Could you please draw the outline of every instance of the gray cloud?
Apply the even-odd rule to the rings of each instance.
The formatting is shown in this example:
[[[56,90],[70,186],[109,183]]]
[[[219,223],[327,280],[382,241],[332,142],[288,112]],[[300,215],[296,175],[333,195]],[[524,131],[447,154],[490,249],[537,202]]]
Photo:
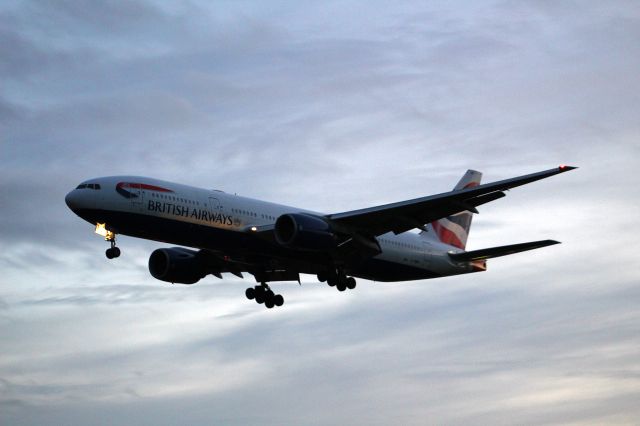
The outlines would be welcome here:
[[[52,368],[64,369],[72,379],[87,369],[94,371],[87,386],[61,385],[48,382],[23,387],[9,380],[7,398],[37,405],[30,413],[47,412],[46,406],[62,398],[67,409],[59,414],[63,420],[68,413],[82,413],[86,403],[103,394],[105,401],[90,405],[96,410],[120,418],[122,409],[136,416],[149,412],[149,420],[170,423],[177,418],[160,408],[168,404],[174,407],[200,407],[192,418],[243,423],[249,420],[291,424],[302,417],[321,424],[346,421],[354,416],[364,423],[383,423],[393,417],[404,423],[422,423],[429,410],[453,423],[466,423],[477,417],[492,421],[507,415],[511,419],[534,419],[539,422],[582,421],[590,418],[613,419],[620,409],[633,414],[638,390],[638,369],[633,349],[638,342],[628,319],[638,317],[632,304],[619,304],[638,296],[635,287],[603,295],[569,289],[551,294],[535,293],[523,288],[476,287],[468,284],[441,289],[435,282],[411,286],[395,293],[390,285],[367,286],[349,304],[310,307],[302,317],[299,312],[283,312],[275,316],[253,312],[249,317],[221,319],[216,322],[225,332],[205,327],[194,318],[189,332],[171,325],[165,339],[152,344],[103,346],[99,351],[37,356],[37,376]],[[241,387],[213,393],[206,381],[192,378],[193,366],[203,371],[211,371],[202,361],[215,360],[216,370],[227,371],[235,365],[247,365],[256,360],[255,348],[260,348],[260,373]],[[166,301],[143,302],[145,307],[155,306],[156,313],[147,313],[146,328],[164,314],[180,315],[197,299]],[[159,362],[171,362],[190,396],[171,392],[173,377],[153,366]],[[144,306],[135,301],[130,309],[114,308],[126,317]],[[211,310],[212,300],[196,305],[199,312]],[[241,409],[248,399],[258,401],[250,412]],[[562,407],[552,416],[545,413],[562,400]],[[317,297],[330,289],[306,289]],[[144,329],[132,325],[128,332],[136,335]],[[64,326],[48,338],[55,339],[65,330]],[[525,299],[530,308],[523,312],[521,304]],[[271,414],[268,419],[261,415],[265,409]],[[211,381],[228,379],[213,375]],[[143,364],[144,359],[156,360],[151,364]],[[609,315],[614,306],[619,315]],[[25,368],[14,364],[14,372]],[[579,408],[586,403],[590,408],[586,411]]]
[[[109,423],[306,424],[631,423],[638,415],[639,378],[637,326],[638,273],[635,256],[640,248],[635,223],[639,191],[634,179],[638,166],[639,12],[634,2],[486,2],[464,5],[444,4],[329,2],[321,5],[288,3],[130,3],[75,1],[7,4],[0,11],[0,71],[4,83],[0,91],[0,264],[3,272],[0,284],[0,424]],[[487,182],[550,167],[560,162],[576,163],[580,170],[510,192],[506,199],[483,207],[475,220],[470,244],[475,248],[541,238],[559,238],[563,245],[491,262],[487,273],[415,283],[375,284],[364,281],[348,296],[309,281],[301,287],[277,284],[287,300],[284,310],[267,312],[242,299],[250,280],[209,279],[195,286],[173,286],[150,279],[145,262],[155,243],[122,237],[123,258],[108,263],[103,257],[104,242],[64,206],[64,194],[89,176],[124,174],[148,175],[329,212],[347,210],[449,190],[466,168],[483,169]]]

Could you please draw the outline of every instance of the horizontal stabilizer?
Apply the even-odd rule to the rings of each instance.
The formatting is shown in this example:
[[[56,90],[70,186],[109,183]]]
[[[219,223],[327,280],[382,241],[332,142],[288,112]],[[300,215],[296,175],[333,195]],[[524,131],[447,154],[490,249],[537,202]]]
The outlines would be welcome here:
[[[554,240],[542,240],[540,241],[536,241],[509,245],[489,248],[459,253],[449,253],[449,255],[453,260],[458,262],[482,260],[492,258],[508,255],[552,245],[560,243]]]

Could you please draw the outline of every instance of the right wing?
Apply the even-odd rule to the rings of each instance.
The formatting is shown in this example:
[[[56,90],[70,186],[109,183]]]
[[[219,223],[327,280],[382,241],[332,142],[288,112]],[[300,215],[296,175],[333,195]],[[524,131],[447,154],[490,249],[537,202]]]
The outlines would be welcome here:
[[[504,191],[558,174],[572,170],[577,167],[565,166],[540,172],[481,185],[473,187],[395,203],[330,215],[326,216],[330,221],[351,234],[355,233],[370,237],[377,236],[390,232],[397,234],[416,228],[424,230],[424,224],[464,211],[469,211],[477,213],[477,206],[496,200],[505,196]]]

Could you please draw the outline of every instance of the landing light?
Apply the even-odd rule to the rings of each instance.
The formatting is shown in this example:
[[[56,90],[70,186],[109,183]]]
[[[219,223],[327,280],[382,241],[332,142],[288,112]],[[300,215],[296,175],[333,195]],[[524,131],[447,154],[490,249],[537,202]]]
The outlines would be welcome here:
[[[106,223],[96,223],[95,233],[104,237],[105,237],[105,240],[109,240],[113,239],[114,235],[114,233],[106,229]]]
[[[257,231],[257,227],[255,226],[253,226],[250,228],[252,232],[256,232]]]

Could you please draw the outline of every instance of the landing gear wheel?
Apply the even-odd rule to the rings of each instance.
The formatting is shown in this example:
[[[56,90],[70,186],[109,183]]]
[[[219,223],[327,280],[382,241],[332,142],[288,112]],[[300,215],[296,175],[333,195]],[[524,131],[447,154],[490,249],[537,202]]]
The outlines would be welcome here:
[[[336,288],[341,292],[345,291],[347,287],[346,283],[342,282],[338,283],[340,284],[337,284]]]
[[[353,277],[349,277],[346,281],[346,287],[351,290],[355,288],[356,286],[356,281]]]
[[[332,287],[336,286],[338,280],[336,279],[338,278],[329,277],[327,280],[327,284]]]
[[[265,283],[262,284],[254,287],[254,293],[255,301],[259,304],[265,303],[269,298],[269,293],[273,293],[271,291]]]
[[[283,305],[284,304],[284,300],[283,296],[278,294],[274,296],[274,304],[279,307]]]
[[[256,297],[256,292],[254,288],[247,288],[245,292],[245,297],[246,295],[247,299],[252,300]]]
[[[108,231],[106,239],[110,244],[110,248],[106,250],[105,254],[108,259],[118,258],[121,254],[120,250],[116,245],[115,237],[115,233],[111,232],[112,231]]]
[[[272,290],[268,290],[265,295],[265,306],[269,309],[273,308],[275,305],[274,301],[275,295]]]
[[[264,304],[266,308],[271,309],[277,306],[281,306],[284,304],[284,300],[283,296],[274,293],[266,283],[262,283],[261,285],[258,285],[252,288],[247,288],[245,291],[245,296],[250,300],[255,300],[259,304]]]

